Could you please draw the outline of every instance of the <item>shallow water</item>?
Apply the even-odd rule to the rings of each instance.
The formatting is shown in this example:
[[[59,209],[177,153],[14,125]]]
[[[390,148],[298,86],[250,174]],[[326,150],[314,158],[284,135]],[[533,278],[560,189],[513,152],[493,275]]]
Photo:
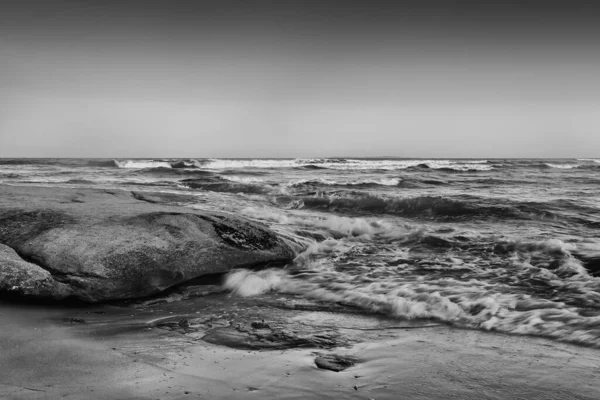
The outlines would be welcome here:
[[[145,160],[13,160],[1,159],[0,180],[3,184],[114,188],[195,194],[195,200],[184,204],[189,207],[234,212],[267,224],[297,248],[298,258],[285,269],[232,272],[224,285],[239,296],[251,296],[267,292],[292,294],[326,302],[348,304],[376,314],[398,319],[432,319],[461,327],[541,336],[600,348],[600,202],[597,193],[600,182],[600,160],[410,160],[388,159],[218,160],[181,160],[167,159]]]

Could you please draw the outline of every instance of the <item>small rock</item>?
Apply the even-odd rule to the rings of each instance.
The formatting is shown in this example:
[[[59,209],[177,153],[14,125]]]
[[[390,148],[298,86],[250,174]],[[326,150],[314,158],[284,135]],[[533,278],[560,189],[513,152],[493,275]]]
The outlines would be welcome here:
[[[85,322],[84,318],[72,317],[68,319],[71,323],[72,325],[73,323],[84,324]]]
[[[348,356],[334,355],[323,355],[325,356],[320,356],[315,359],[315,363],[319,369],[325,369],[333,371],[338,372],[342,371],[356,364],[356,359],[352,357]]]

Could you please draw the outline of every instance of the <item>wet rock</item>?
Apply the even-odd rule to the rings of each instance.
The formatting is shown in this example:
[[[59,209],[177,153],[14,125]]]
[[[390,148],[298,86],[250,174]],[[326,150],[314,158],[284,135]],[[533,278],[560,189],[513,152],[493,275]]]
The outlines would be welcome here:
[[[71,295],[88,302],[145,297],[159,293],[166,289],[206,274],[223,273],[237,267],[245,267],[272,262],[280,263],[293,259],[294,253],[289,246],[264,226],[231,215],[205,212],[184,208],[138,201],[127,191],[77,190],[77,195],[85,200],[81,203],[71,203],[74,191],[69,189],[0,186],[0,242],[5,250],[0,253],[0,292],[21,293],[26,296],[60,298]]]
[[[329,355],[323,355],[319,356],[315,359],[315,363],[318,368],[323,369],[339,372],[344,370],[355,365],[356,361],[354,357],[331,354]],[[356,387],[355,385],[355,390],[357,390]]]
[[[345,339],[335,331],[325,331],[318,334],[313,334],[311,326],[303,329],[297,325],[293,325],[264,328],[258,330],[245,328],[243,325],[238,325],[213,329],[208,332],[202,339],[207,342],[223,345],[234,348],[259,350],[274,349],[305,348],[331,348],[346,344]]]

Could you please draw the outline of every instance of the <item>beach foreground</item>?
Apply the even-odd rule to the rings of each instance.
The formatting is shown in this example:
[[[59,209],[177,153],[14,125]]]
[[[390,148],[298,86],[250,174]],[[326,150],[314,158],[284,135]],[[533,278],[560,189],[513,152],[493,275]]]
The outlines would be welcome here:
[[[222,303],[220,309],[206,308],[206,298],[197,298],[191,302],[175,302],[153,307],[100,305],[76,308],[48,307],[2,303],[0,307],[0,397],[11,399],[190,399],[195,398],[232,399],[261,398],[300,399],[315,398],[386,399],[406,398],[415,399],[449,398],[460,399],[595,399],[600,391],[600,382],[596,379],[600,368],[600,354],[597,350],[535,338],[456,329],[446,326],[391,326],[370,330],[383,322],[371,317],[340,313],[331,313],[336,326],[345,326],[344,333],[352,339],[345,346],[334,348],[297,348],[278,350],[260,350],[238,349],[206,342],[175,331],[159,328],[154,321],[161,318],[182,318],[178,315],[183,309],[201,319],[215,318],[214,311],[228,313],[237,308],[226,294],[207,296]],[[332,353],[354,356],[358,362],[341,373],[318,369],[314,362],[317,353]],[[315,318],[315,311],[300,311],[293,317],[322,330],[326,321]],[[273,309],[262,307],[266,324],[280,317],[268,318]]]

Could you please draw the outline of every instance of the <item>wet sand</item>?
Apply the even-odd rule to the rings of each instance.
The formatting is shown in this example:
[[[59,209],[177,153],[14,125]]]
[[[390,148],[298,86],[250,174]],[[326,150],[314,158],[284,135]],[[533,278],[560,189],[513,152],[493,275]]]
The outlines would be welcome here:
[[[439,398],[464,399],[597,399],[600,394],[600,351],[536,338],[457,329],[443,325],[395,321],[359,314],[350,309],[327,310],[299,299],[267,296],[251,299],[235,298],[216,289],[207,295],[166,303],[161,300],[113,305],[76,306],[0,303],[0,399],[192,399],[196,398],[227,399],[269,398],[288,399],[344,398],[349,399],[426,399]],[[285,326],[306,336],[335,331],[330,345],[260,350],[260,343],[273,344],[263,338],[248,343],[248,337],[235,348],[201,340],[209,333],[262,320],[271,326]],[[332,353],[356,357],[357,364],[341,372],[318,369],[314,362],[316,355]],[[171,322],[189,320],[184,328]]]

